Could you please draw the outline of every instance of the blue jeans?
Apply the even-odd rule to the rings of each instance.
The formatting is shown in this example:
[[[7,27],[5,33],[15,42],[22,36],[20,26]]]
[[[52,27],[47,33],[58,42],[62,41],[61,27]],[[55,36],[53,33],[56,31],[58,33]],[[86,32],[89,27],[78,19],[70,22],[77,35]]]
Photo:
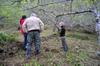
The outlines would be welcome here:
[[[68,51],[68,47],[66,42],[66,38],[64,37],[60,37],[62,44],[64,52],[67,52]]]
[[[40,47],[41,43],[40,36],[40,32],[38,31],[30,31],[32,32],[28,32],[27,39],[26,54],[26,57],[29,58],[31,53],[32,44],[34,41],[35,51],[35,52],[38,51],[40,52]]]
[[[23,48],[26,49],[27,41],[27,33],[24,33],[24,41]]]

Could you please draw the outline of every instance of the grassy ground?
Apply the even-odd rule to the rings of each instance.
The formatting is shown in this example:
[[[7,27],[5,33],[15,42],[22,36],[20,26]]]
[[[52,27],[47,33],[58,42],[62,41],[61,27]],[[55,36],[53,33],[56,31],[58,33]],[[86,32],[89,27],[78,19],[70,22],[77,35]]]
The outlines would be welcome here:
[[[97,58],[95,54],[95,53],[98,49],[97,41],[96,37],[97,39],[96,35],[90,34],[81,33],[77,32],[67,32],[66,34],[66,38],[69,49],[68,53],[67,53],[65,57],[65,55],[62,48],[61,48],[62,46],[60,41],[58,37],[49,37],[49,39],[44,39],[46,40],[42,41],[41,48],[41,54],[38,56],[34,56],[34,45],[33,47],[30,61],[29,63],[25,63],[25,51],[23,50],[19,50],[18,53],[16,53],[14,57],[10,57],[5,60],[6,61],[8,62],[9,60],[9,65],[13,66],[14,65],[19,66],[23,65],[21,66],[91,66],[95,65],[93,66],[98,66],[99,63],[100,65],[99,61],[100,63],[100,59]],[[46,37],[52,34],[53,34],[55,33],[51,31],[53,30],[45,30],[41,35],[41,37]],[[19,34],[19,37],[17,39],[21,41],[22,41],[23,37]],[[49,51],[46,51],[47,50]]]

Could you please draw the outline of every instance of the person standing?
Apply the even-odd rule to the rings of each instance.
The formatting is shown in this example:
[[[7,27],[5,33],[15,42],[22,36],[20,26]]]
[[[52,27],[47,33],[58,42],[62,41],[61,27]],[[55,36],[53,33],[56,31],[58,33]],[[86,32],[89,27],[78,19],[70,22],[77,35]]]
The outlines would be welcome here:
[[[96,22],[96,28],[95,28],[98,38],[98,44],[100,48],[100,14],[98,17],[97,15]],[[100,56],[100,51],[98,51],[96,52],[97,56]]]
[[[96,28],[95,29],[98,36],[98,43],[100,47],[100,15],[97,15],[96,20]]]
[[[61,22],[59,23],[60,31],[59,33],[60,37],[62,43],[63,49],[65,53],[66,54],[68,50],[68,48],[65,35],[66,31],[64,22]]]
[[[20,31],[23,35],[24,36],[24,40],[23,49],[25,50],[26,49],[27,39],[27,33],[23,31],[23,30],[22,26],[26,18],[26,15],[23,15],[20,20]]]
[[[27,37],[27,41],[26,52],[26,58],[29,59],[30,57],[31,52],[32,42],[34,42],[35,49],[34,53],[35,51],[35,55],[41,54],[40,53],[41,40],[40,37],[40,32],[42,32],[44,28],[44,24],[40,19],[40,17],[39,19],[35,13],[32,13],[30,17],[26,19],[22,27],[23,27],[25,33],[26,31],[28,33]]]

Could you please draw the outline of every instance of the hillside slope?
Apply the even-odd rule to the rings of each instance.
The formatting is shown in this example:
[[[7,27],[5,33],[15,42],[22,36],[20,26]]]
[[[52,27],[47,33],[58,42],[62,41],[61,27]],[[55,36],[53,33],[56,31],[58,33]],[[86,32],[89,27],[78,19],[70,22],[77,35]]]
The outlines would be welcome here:
[[[16,52],[12,55],[7,55],[9,56],[2,61],[2,63],[0,60],[0,64],[1,63],[3,64],[4,62],[4,66],[93,66],[91,65],[98,66],[100,64],[99,61],[100,63],[100,58],[95,55],[95,52],[99,49],[96,41],[96,36],[91,34],[80,33],[76,32],[67,32],[66,38],[69,48],[69,50],[66,56],[65,56],[62,48],[61,43],[56,34],[53,34],[49,35],[50,32],[48,31],[45,33],[48,35],[43,35],[44,33],[42,34],[42,38],[41,53],[39,56],[34,56],[34,46],[33,46],[31,58],[29,62],[30,63],[26,63],[25,58],[25,51],[21,49],[20,44],[23,44],[21,43],[17,43],[8,45],[7,44],[9,50],[11,46],[13,48],[12,51],[15,48],[14,52],[16,50],[18,51]],[[16,49],[16,45],[18,48],[20,49]],[[6,45],[4,46],[3,47],[7,46]],[[18,35],[20,36],[22,35]],[[23,37],[19,37],[21,38]],[[9,51],[8,52],[9,54]]]

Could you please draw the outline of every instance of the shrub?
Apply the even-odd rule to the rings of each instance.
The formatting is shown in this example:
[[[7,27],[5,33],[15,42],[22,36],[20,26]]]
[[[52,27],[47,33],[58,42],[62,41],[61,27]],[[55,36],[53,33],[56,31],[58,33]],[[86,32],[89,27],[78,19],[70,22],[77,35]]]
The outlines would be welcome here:
[[[16,41],[16,36],[13,34],[4,33],[0,33],[0,44],[4,44],[11,43],[15,41]]]

